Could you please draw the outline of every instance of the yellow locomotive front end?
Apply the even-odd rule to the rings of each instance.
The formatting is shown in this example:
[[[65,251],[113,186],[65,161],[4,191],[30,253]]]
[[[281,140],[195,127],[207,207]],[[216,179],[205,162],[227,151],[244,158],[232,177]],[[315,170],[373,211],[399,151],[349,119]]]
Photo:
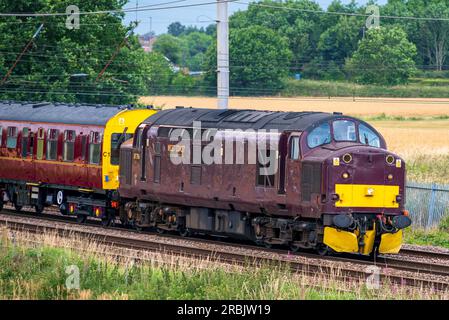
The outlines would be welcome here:
[[[155,109],[127,109],[113,116],[107,123],[104,131],[102,160],[102,184],[104,190],[116,190],[119,186],[119,166],[120,144],[133,137],[133,135],[136,129],[143,121],[157,112]]]

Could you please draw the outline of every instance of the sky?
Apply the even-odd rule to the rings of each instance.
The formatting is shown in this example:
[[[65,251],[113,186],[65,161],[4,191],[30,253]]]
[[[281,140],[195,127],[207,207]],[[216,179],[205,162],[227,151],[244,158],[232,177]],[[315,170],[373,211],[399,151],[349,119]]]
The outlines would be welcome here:
[[[152,31],[158,34],[167,33],[167,27],[170,23],[178,21],[185,25],[195,25],[199,27],[208,25],[215,22],[216,16],[216,3],[196,7],[184,8],[179,8],[167,10],[156,10],[142,11],[137,13],[137,20],[141,22],[136,29],[136,33],[143,34]],[[137,3],[139,7],[169,2],[177,0],[130,0],[124,8],[135,8]],[[234,3],[228,3],[229,16],[236,11],[246,9],[247,5]],[[173,3],[166,6],[178,6],[186,4],[202,3],[209,2],[214,2],[214,0],[186,0],[182,2]],[[125,21],[126,24],[136,20],[136,12],[130,12],[126,14]],[[333,1],[331,0],[315,0],[324,10]],[[368,0],[358,0],[358,4],[365,4]],[[384,4],[388,0],[378,0],[377,3]],[[343,3],[349,3],[351,0],[342,0]],[[252,0],[242,0],[242,2],[249,2]]]

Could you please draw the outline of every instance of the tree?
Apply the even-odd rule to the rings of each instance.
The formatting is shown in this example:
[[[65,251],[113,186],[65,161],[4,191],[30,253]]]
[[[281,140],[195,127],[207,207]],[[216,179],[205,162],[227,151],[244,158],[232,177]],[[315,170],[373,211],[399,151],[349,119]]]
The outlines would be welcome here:
[[[183,55],[184,47],[184,43],[182,39],[175,37],[170,34],[165,34],[158,37],[153,46],[153,50],[160,53],[169,59],[172,63],[176,64],[180,63]]]
[[[321,22],[321,15],[311,12],[312,11],[322,11],[321,7],[315,2],[308,0],[288,0],[281,3],[271,0],[265,0],[249,5],[247,10],[237,12],[231,16],[230,21],[231,28],[243,28],[257,25],[272,29],[288,40],[289,47],[293,54],[292,59],[293,67],[299,67],[312,60],[317,55],[316,48],[319,37],[323,29]],[[289,10],[282,10],[272,7],[281,7]],[[258,6],[260,4],[269,5],[266,7]]]
[[[44,27],[32,46],[17,65],[7,82],[0,89],[1,99],[102,103],[117,104],[136,102],[139,97],[149,93],[149,88],[158,75],[165,74],[170,77],[171,70],[167,63],[163,65],[162,57],[145,53],[140,46],[136,36],[132,35],[124,42],[125,36],[132,30],[132,26],[125,26],[123,22],[124,14],[119,12],[112,14],[103,14],[81,15],[80,20],[80,29],[67,30],[65,16],[31,17],[11,17],[0,19],[0,48],[2,59],[0,59],[0,70],[2,77],[12,65],[19,53],[35,32],[40,23],[44,23]],[[28,0],[14,1],[0,0],[0,12],[65,12],[67,6],[74,4],[73,0]],[[79,0],[75,2],[82,11],[119,10],[126,4],[127,0],[103,0],[99,1]],[[106,69],[101,77],[97,78],[115,53],[115,57]]]
[[[352,78],[362,83],[372,83],[394,85],[404,83],[413,75],[416,70],[415,66],[416,46],[407,40],[407,34],[399,27],[381,27],[371,29],[367,31],[364,39],[359,42],[358,48],[350,59],[347,60],[346,69]]]
[[[415,30],[417,31],[414,35],[415,41],[425,57],[425,60],[429,65],[434,66],[437,71],[442,71],[449,53],[449,21],[437,20],[432,20],[417,20],[415,23]],[[437,18],[444,18],[449,19],[449,0],[410,0],[407,4],[410,11],[414,15],[422,17]]]
[[[288,75],[290,61],[292,54],[289,48],[287,39],[281,36],[276,32],[268,28],[260,26],[252,26],[247,28],[237,29],[231,29],[229,42],[230,48],[230,85],[233,89],[230,91],[236,94],[249,93],[260,94],[261,90],[269,94],[276,93],[282,86],[282,79]],[[204,69],[208,71],[206,77],[211,86],[216,86],[216,44],[214,43],[207,52],[206,63]]]
[[[169,34],[176,37],[182,34],[185,30],[185,26],[183,25],[179,22],[173,22],[175,23],[171,23],[168,27],[168,34]]]

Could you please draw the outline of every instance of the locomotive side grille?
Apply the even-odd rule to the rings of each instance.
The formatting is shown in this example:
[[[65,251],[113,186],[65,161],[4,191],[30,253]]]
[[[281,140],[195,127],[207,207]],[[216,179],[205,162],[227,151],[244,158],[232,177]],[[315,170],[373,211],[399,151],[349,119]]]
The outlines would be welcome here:
[[[191,184],[198,185],[202,184],[201,183],[201,168],[202,170],[201,166],[191,166]]]
[[[125,149],[121,150],[121,156],[120,158],[122,163],[120,165],[120,179],[125,182],[124,183],[129,185],[131,184],[132,176],[132,154],[131,150],[128,150]]]
[[[304,163],[302,168],[301,179],[301,187],[302,201],[310,201],[313,193],[321,193],[321,165],[318,163]]]

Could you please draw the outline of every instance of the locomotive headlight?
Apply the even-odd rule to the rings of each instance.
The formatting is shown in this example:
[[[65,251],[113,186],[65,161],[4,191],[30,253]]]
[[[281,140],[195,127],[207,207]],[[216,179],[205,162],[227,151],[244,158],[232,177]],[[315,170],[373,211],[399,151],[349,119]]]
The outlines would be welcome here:
[[[387,164],[392,165],[394,163],[395,159],[392,155],[388,155],[386,158],[386,160]]]
[[[351,154],[347,153],[348,154],[345,154],[342,158],[345,163],[348,163],[352,161],[352,157]]]
[[[349,177],[349,173],[345,172],[342,174],[342,176],[344,179],[348,179]]]
[[[399,203],[402,201],[402,196],[401,195],[397,195],[396,198],[396,202]]]
[[[393,175],[392,174],[388,174],[387,178],[389,179],[387,180],[392,180],[393,179]]]

